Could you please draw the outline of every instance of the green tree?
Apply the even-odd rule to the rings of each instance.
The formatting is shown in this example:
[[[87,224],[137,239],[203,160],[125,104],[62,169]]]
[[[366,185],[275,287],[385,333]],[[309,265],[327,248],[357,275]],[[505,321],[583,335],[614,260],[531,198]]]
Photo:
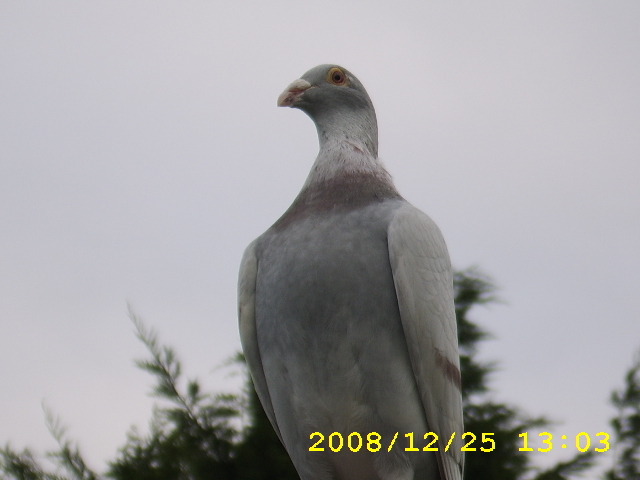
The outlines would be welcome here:
[[[250,380],[242,394],[209,394],[203,392],[197,380],[184,380],[180,361],[172,348],[160,344],[155,332],[146,328],[134,312],[130,312],[138,337],[147,347],[149,358],[136,364],[155,377],[154,395],[160,403],[153,409],[149,434],[142,435],[135,429],[130,430],[126,443],[109,464],[109,471],[102,477],[90,469],[83,460],[79,448],[66,438],[64,430],[48,411],[47,423],[59,446],[58,450],[49,454],[55,468],[46,468],[43,461],[29,450],[16,451],[8,445],[0,450],[0,472],[2,480],[97,480],[105,477],[120,480],[298,480],[297,475],[284,449],[277,438],[258,400]],[[489,398],[488,378],[495,369],[495,364],[478,362],[476,353],[480,342],[489,335],[468,317],[474,307],[495,301],[495,288],[490,279],[476,270],[468,270],[454,274],[456,311],[458,320],[465,415],[465,432],[492,433],[497,447],[493,452],[468,452],[466,458],[465,478],[476,480],[522,480],[527,477],[536,480],[569,480],[589,468],[593,460],[590,454],[580,454],[543,472],[536,472],[530,462],[531,457],[518,451],[520,444],[518,434],[546,424],[545,418],[525,416],[512,406],[496,402]],[[624,446],[621,463],[615,472],[610,472],[607,480],[638,479],[637,461],[640,425],[638,366],[627,377],[627,389],[614,394],[614,401],[621,412],[614,427]],[[479,437],[473,446],[479,446],[482,441]],[[240,354],[235,361],[244,364]]]
[[[5,474],[0,478],[10,480],[96,480],[100,477],[87,465],[77,445],[67,438],[65,429],[58,418],[47,407],[43,406],[45,413],[47,427],[58,444],[58,449],[54,452],[50,452],[48,456],[52,458],[57,468],[53,470],[47,469],[39,458],[26,448],[19,452],[6,445],[0,452],[0,473]]]
[[[136,328],[137,336],[146,346],[151,356],[149,360],[138,361],[137,365],[156,377],[154,395],[168,403],[170,407],[156,407],[153,413],[149,435],[141,436],[133,429],[129,434],[127,442],[114,461],[110,462],[109,477],[119,480],[163,480],[168,479],[203,480],[207,479],[232,480],[237,479],[234,455],[238,437],[237,429],[232,425],[232,420],[240,416],[240,401],[238,395],[211,395],[202,393],[199,383],[194,380],[188,381],[184,390],[179,387],[182,383],[182,367],[173,349],[160,345],[155,332],[147,329],[137,315],[130,308],[130,316]]]
[[[635,480],[640,479],[640,350],[633,365],[626,374],[624,387],[612,394],[611,401],[618,411],[617,415],[611,422],[616,439],[614,450],[616,454],[616,462],[615,467],[608,471],[606,476],[607,480]]]
[[[491,303],[496,301],[496,287],[491,279],[476,269],[470,269],[454,274],[455,300],[462,374],[464,418],[465,431],[474,433],[477,437],[475,442],[469,446],[477,448],[481,443],[481,433],[493,433],[496,449],[490,452],[474,451],[465,453],[465,478],[477,480],[518,480],[531,477],[530,473],[534,470],[530,457],[519,450],[521,443],[518,434],[549,424],[548,420],[543,417],[530,417],[522,413],[514,406],[495,402],[489,398],[488,379],[495,369],[495,363],[479,363],[476,354],[479,343],[490,335],[470,319],[469,314],[474,307]],[[569,461],[560,463],[548,470],[541,472],[534,476],[534,480],[567,480],[587,469],[593,464],[591,453],[577,455]],[[469,436],[466,441],[473,440]]]

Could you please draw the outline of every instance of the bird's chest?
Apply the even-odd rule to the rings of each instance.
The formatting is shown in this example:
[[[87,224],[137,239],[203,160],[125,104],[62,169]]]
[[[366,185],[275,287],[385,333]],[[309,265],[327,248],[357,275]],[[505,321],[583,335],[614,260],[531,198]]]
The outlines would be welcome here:
[[[295,411],[297,416],[310,422],[304,431],[328,431],[338,425],[358,430],[374,419],[377,406],[392,416],[404,417],[410,409],[387,405],[391,392],[413,399],[415,384],[412,375],[405,343],[387,245],[387,228],[391,215],[379,210],[369,216],[365,213],[312,219],[266,237],[259,247],[255,311],[257,335],[263,367],[275,402],[286,405],[282,411]]]
[[[256,311],[258,326],[279,324],[286,327],[288,332],[299,330],[300,336],[320,335],[327,330],[345,332],[356,323],[364,322],[375,323],[381,313],[397,308],[394,286],[389,262],[387,242],[387,218],[362,211],[339,215],[311,217],[295,224],[283,231],[274,233],[265,240],[259,258],[256,292]]]

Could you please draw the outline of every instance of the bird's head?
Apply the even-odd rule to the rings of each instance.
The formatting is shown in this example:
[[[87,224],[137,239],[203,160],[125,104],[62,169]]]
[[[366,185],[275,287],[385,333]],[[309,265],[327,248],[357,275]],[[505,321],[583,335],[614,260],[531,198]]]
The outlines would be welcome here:
[[[362,142],[372,156],[377,156],[377,124],[374,107],[364,87],[354,75],[343,67],[325,64],[313,68],[289,85],[278,98],[278,106],[297,108],[305,112],[314,122],[318,130],[321,148],[329,141],[348,141]]]

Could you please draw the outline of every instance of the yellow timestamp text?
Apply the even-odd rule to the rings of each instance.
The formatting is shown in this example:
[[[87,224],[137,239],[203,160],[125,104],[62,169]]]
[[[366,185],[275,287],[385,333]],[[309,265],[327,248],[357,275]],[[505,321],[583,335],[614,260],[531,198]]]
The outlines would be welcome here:
[[[310,440],[317,439],[308,449],[312,452],[325,452],[325,441],[329,450],[336,453],[347,449],[353,453],[365,450],[373,453],[384,450],[390,453],[395,446],[400,433],[396,431],[391,440],[385,438],[377,432],[371,432],[365,435],[355,432],[344,435],[339,432],[334,432],[326,436],[320,432],[314,432],[310,434]],[[456,437],[456,432],[452,433],[448,439],[442,439],[434,432],[426,432],[421,439],[415,440],[415,432],[404,433],[405,441],[403,450],[409,452],[436,452],[442,450],[446,452],[453,448],[453,444]],[[491,452],[497,447],[492,433],[482,433],[479,440],[481,445],[478,449],[473,446],[479,438],[473,432],[465,432],[460,436],[464,445],[460,447],[460,451],[474,451]]]
[[[544,453],[550,452],[558,447],[563,449],[574,446],[580,452],[594,451],[601,453],[608,451],[611,447],[610,442],[610,434],[603,432],[599,432],[592,437],[588,432],[581,432],[571,437],[565,435],[555,436],[548,432],[540,432],[538,442],[531,444],[539,445],[537,444],[545,445],[535,449],[529,446],[529,432],[523,432],[518,435],[522,440],[522,446],[518,451],[525,452],[531,452],[536,451]],[[572,440],[573,445],[569,444]]]
[[[463,452],[493,452],[496,448],[495,433],[485,433],[477,434],[470,432],[461,433],[460,440],[455,442],[457,446],[453,446],[457,436],[455,431],[447,438],[440,438],[436,432],[427,432],[421,437],[412,432],[403,434],[404,440],[402,446],[398,446],[398,437],[402,438],[399,431],[385,438],[377,432],[370,432],[365,435],[358,432],[353,432],[346,434],[336,432],[326,435],[320,432],[312,432],[309,437],[313,444],[307,449],[311,452],[324,452],[328,450],[332,452],[350,451],[355,452],[366,451],[374,453],[382,451],[390,452],[395,448],[402,449],[407,452],[428,452],[447,451],[458,448]],[[550,452],[555,448],[565,449],[570,445],[580,452],[594,451],[600,453],[610,450],[610,434],[603,432],[592,435],[586,432],[581,432],[569,438],[565,435],[555,436],[548,432],[540,432],[535,446],[542,445],[537,448],[530,447],[530,435],[527,431],[517,435],[521,440],[519,451],[524,452],[538,451],[543,453]],[[509,442],[512,447],[514,442]]]

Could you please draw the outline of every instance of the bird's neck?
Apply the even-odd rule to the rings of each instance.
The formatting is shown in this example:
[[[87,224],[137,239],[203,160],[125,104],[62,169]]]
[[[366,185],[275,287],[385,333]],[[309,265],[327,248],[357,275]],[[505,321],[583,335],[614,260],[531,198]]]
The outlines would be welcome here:
[[[307,179],[306,186],[328,182],[338,177],[373,176],[386,179],[391,182],[390,176],[377,156],[373,156],[365,144],[353,139],[344,139],[331,138],[321,142],[320,150]]]
[[[339,109],[316,114],[314,120],[317,130],[321,150],[334,148],[334,144],[344,144],[351,145],[375,158],[378,156],[378,135],[377,122],[374,110],[370,109],[350,110]]]
[[[361,116],[347,117],[343,115],[338,118],[324,119],[316,119],[320,150],[306,182],[306,186],[326,182],[340,176],[374,176],[391,184],[391,178],[378,157],[378,150],[377,127],[375,117]]]
[[[324,215],[330,212],[358,209],[373,203],[402,198],[396,190],[391,177],[377,157],[372,155],[360,144],[351,142],[339,141],[335,138],[323,143],[317,158],[302,189],[288,210],[273,226],[276,230],[281,230],[298,221],[316,215]]]

